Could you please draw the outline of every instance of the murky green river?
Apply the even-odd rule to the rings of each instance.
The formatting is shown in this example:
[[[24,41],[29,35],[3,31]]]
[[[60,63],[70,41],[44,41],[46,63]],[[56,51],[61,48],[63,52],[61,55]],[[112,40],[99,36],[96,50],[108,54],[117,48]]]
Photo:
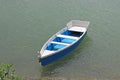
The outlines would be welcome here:
[[[0,0],[0,62],[8,63],[12,63],[17,71],[21,76],[29,77],[57,77],[72,78],[103,79],[112,79],[110,80],[116,79],[120,80],[120,24],[120,0]],[[45,67],[43,67],[39,64],[37,56],[37,51],[41,49],[42,46],[48,39],[50,37],[55,33],[64,27],[65,27],[66,23],[73,19],[82,20],[86,20],[91,22],[88,32],[88,33],[82,44],[77,47],[71,54],[56,62]]]

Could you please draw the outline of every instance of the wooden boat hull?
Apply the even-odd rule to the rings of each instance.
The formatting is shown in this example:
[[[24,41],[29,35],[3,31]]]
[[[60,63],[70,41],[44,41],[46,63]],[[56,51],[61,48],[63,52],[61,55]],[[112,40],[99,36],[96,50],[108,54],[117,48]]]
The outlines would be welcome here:
[[[44,66],[53,62],[60,59],[61,58],[68,54],[76,48],[82,41],[84,39],[87,32],[86,30],[86,33],[76,42],[67,48],[61,51],[57,52],[56,53],[49,56],[43,58],[39,58],[39,63],[40,61],[43,66]]]

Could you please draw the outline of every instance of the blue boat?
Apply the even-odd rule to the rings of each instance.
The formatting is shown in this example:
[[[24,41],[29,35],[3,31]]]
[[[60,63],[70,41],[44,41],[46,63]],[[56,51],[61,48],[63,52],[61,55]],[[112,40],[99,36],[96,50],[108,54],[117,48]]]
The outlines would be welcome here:
[[[89,25],[89,21],[71,20],[73,21],[68,22],[66,26],[67,27],[65,27],[61,30],[52,36],[43,46],[39,53],[39,63],[40,61],[43,66],[44,66],[49,64],[57,60],[58,60],[68,54],[76,48],[81,42],[84,38],[87,32],[88,27]]]

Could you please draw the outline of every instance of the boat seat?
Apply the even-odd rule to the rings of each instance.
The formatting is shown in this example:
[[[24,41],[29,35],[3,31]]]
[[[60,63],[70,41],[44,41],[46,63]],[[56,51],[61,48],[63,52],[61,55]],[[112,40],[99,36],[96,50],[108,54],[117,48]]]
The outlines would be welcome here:
[[[56,36],[59,37],[72,39],[75,39],[76,40],[80,38],[76,37],[64,35],[59,34],[59,35]]]
[[[77,26],[74,26],[68,29],[70,31],[81,32],[85,32],[86,30],[86,28]]]
[[[51,43],[56,44],[64,45],[67,46],[71,44],[69,44],[60,42],[56,42],[52,41]]]

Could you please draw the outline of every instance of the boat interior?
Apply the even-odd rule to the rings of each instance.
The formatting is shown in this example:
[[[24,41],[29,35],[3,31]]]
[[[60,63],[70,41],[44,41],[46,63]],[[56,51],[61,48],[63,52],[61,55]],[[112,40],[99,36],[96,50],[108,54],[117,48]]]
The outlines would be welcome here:
[[[65,45],[57,44],[51,43],[47,46],[46,50],[55,51],[61,49],[65,47]]]
[[[46,50],[55,51],[59,50],[60,49],[67,47],[66,46],[71,44],[77,40],[83,33],[84,32],[78,32],[66,30],[67,31],[62,32],[61,34],[56,36],[49,44],[48,46],[47,44]]]
[[[70,36],[79,37],[83,34],[83,32],[79,32],[67,30],[63,32],[62,35],[66,35]]]
[[[76,39],[72,39],[60,37],[56,37],[53,41],[58,42],[70,44],[74,42],[75,40]]]

